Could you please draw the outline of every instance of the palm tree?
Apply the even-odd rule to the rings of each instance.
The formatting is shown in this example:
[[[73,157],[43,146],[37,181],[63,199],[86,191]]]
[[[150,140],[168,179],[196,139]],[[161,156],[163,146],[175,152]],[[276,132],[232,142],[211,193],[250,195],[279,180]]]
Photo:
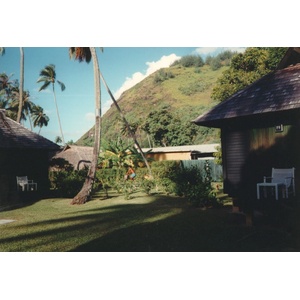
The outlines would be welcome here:
[[[13,89],[15,88],[17,80],[10,80],[12,76],[12,74],[10,75],[5,74],[7,73],[1,73],[0,76],[0,90],[4,90],[6,94],[7,97],[9,97]]]
[[[29,91],[25,91],[23,94],[23,105],[22,112],[24,112],[25,116],[30,116],[29,119],[31,130],[32,131],[33,129],[31,116],[32,112],[32,109],[35,105],[30,99]]]
[[[23,98],[23,94],[24,78],[24,52],[23,47],[20,47],[20,77],[19,88],[20,92],[19,97],[18,111],[17,118],[17,122],[20,123],[22,118],[22,113],[23,101],[22,103]],[[4,47],[0,47],[0,54],[1,56],[5,54],[5,49]]]
[[[17,122],[20,123],[21,121],[21,117],[23,106],[23,95],[24,77],[24,54],[23,47],[20,47],[20,74],[19,91],[19,102],[18,107]]]
[[[62,142],[62,140],[60,136],[56,136],[54,142],[57,144],[61,144]]]
[[[97,55],[95,47],[70,47],[69,50],[70,57],[74,58],[80,62],[85,61],[88,63],[92,60],[94,69],[95,97],[95,109],[96,113],[95,118],[95,138],[94,143],[93,156],[91,164],[86,178],[82,188],[78,194],[72,200],[71,204],[83,204],[87,201],[92,189],[96,173],[96,168],[97,168],[101,137],[100,138],[101,130],[101,100],[100,77],[100,73]]]
[[[150,178],[151,176],[152,178],[152,174],[150,166],[136,138],[135,134],[131,128],[128,122],[120,108],[118,104],[108,86],[102,74],[100,73],[101,78],[106,88],[118,111],[127,129],[127,132],[129,135],[133,140],[135,144],[135,145],[139,151],[148,170]]]
[[[32,110],[32,106],[35,104],[30,100],[30,96],[29,91],[23,91],[22,96],[22,108],[20,118],[20,123],[19,121],[20,124],[22,120],[26,121],[27,120],[26,116],[29,116]],[[10,104],[10,109],[14,111],[16,115],[16,119],[17,119],[19,112],[20,105],[19,107],[20,99],[20,92],[18,87],[15,87],[12,92],[11,94],[12,98],[12,100]],[[32,131],[32,127],[31,118],[29,118],[30,126]]]
[[[55,83],[56,81],[59,85],[61,89],[61,91],[65,91],[65,86],[61,81],[57,80],[56,79],[55,65],[51,64],[47,65],[44,69],[40,71],[40,76],[37,81],[37,83],[43,82],[42,83],[44,84],[40,87],[39,91],[45,90],[52,83],[52,87],[55,105],[61,134],[62,138],[63,144],[65,144],[65,142],[61,124],[57,102],[56,98],[55,89]]]
[[[32,120],[33,122],[33,126],[36,127],[40,127],[38,134],[40,134],[41,129],[43,126],[47,126],[49,121],[49,117],[44,113],[43,108],[38,105],[33,105],[31,109],[32,110],[31,115]]]
[[[16,84],[17,80],[12,80],[10,79],[12,75],[8,76],[7,74],[3,73],[1,74],[0,75],[0,89],[1,107],[7,110],[7,116],[15,121],[17,117],[16,108],[13,104],[12,105],[14,95],[14,91],[17,89]]]

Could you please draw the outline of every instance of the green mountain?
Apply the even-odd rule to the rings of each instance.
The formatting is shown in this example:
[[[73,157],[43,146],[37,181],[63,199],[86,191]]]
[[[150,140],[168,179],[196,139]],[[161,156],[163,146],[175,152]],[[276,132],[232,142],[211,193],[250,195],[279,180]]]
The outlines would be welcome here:
[[[161,69],[152,74],[136,85],[123,93],[119,99],[118,103],[130,124],[138,124],[137,134],[139,143],[143,147],[148,147],[154,143],[149,142],[149,136],[141,129],[150,112],[158,111],[163,107],[168,106],[169,112],[173,114],[183,123],[189,123],[199,115],[217,104],[210,97],[212,90],[218,78],[229,66],[222,66],[216,70],[210,66],[206,64],[200,67],[191,66],[187,67],[180,64],[175,64],[168,68]],[[115,140],[121,136],[122,129],[124,125],[113,103],[110,108],[104,115],[102,119],[102,138],[106,141]],[[211,129],[197,126],[192,124],[195,128],[196,132],[190,141],[185,143],[191,144],[212,143],[219,142],[219,133],[217,129]],[[93,127],[88,132],[81,137],[76,143],[78,145],[93,145]]]

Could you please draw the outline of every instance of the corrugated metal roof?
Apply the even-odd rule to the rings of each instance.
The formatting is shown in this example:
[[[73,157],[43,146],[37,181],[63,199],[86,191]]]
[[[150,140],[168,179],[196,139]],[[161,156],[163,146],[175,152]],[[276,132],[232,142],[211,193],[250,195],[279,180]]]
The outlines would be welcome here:
[[[249,86],[245,88],[219,104],[206,113],[201,115],[193,121],[195,123],[199,125],[214,125],[215,121],[224,120],[228,120],[245,116],[261,115],[266,113],[282,111],[287,111],[293,109],[300,109],[300,64],[299,64],[280,70],[273,71]]]
[[[151,153],[165,153],[184,152],[188,152],[197,151],[203,153],[212,153],[217,151],[216,148],[216,147],[221,145],[219,144],[203,144],[201,145],[192,145],[180,146],[164,147],[144,148],[142,149],[144,153],[150,150],[151,150]]]
[[[58,145],[43,137],[27,129],[18,123],[9,118],[5,114],[5,110],[1,109],[0,112],[0,148],[10,149],[25,148],[34,149],[57,150],[60,148]]]

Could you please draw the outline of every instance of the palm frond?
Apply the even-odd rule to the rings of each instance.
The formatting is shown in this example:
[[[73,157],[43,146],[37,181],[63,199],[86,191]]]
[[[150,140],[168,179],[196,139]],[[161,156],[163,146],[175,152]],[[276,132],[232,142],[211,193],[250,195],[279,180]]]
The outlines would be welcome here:
[[[57,81],[57,82],[60,86],[61,87],[61,91],[64,91],[66,87],[65,88],[65,84],[58,80]]]
[[[91,60],[91,52],[89,47],[70,47],[69,50],[69,54],[70,58],[75,58],[73,59],[80,61],[78,62],[86,61],[88,64]]]
[[[47,82],[49,81],[50,82],[49,78],[44,76],[43,77],[39,77],[37,81],[37,83],[48,81]]]
[[[50,84],[52,82],[48,81],[46,82],[39,88],[39,92],[46,89]]]
[[[54,64],[50,64],[46,66],[45,67],[45,68],[40,71],[40,76],[42,76],[50,78],[53,80],[56,78],[55,66]]]

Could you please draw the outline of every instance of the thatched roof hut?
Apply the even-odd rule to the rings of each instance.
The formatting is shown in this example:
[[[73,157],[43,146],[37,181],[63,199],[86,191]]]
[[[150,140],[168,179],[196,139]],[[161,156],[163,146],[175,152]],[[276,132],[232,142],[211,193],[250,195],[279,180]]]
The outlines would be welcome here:
[[[85,166],[90,165],[92,159],[93,151],[93,147],[82,146],[72,145],[67,145],[63,150],[56,154],[53,158],[54,159],[61,158],[69,162],[73,166],[75,170],[79,170],[83,168]]]

